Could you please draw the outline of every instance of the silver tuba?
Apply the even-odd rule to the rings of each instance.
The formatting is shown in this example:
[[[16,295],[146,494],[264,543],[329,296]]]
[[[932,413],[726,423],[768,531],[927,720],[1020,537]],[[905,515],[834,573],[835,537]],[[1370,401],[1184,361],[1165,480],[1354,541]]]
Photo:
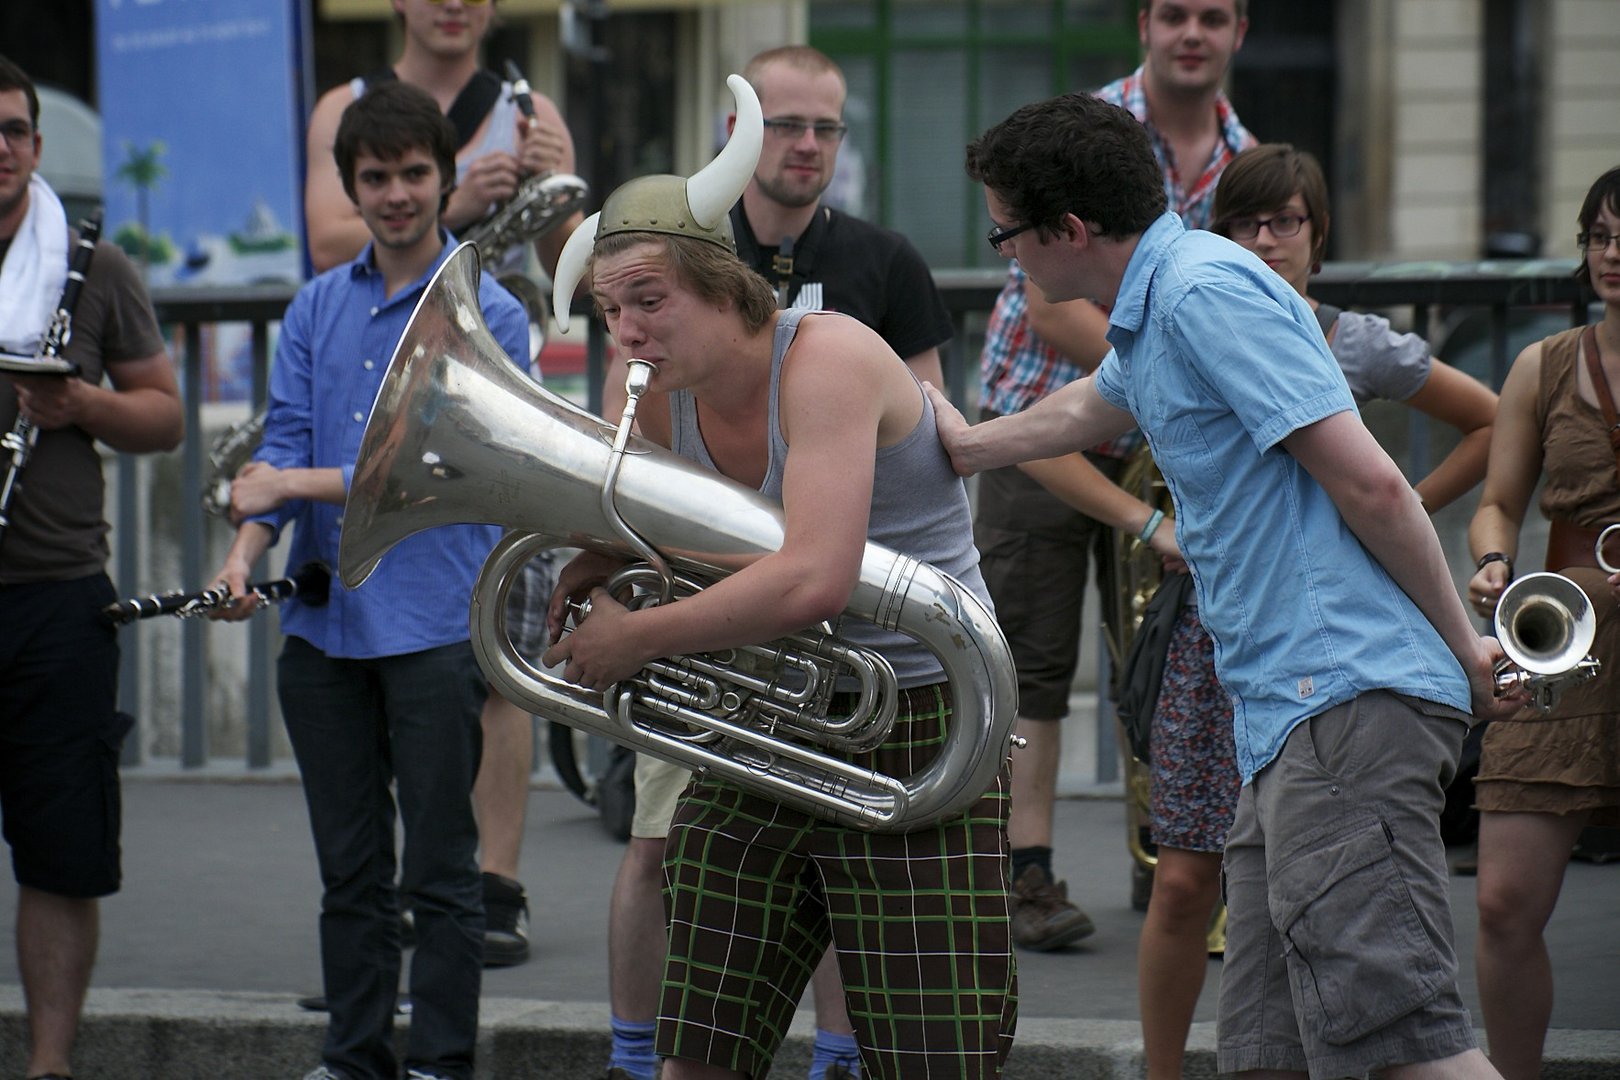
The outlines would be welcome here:
[[[1608,593],[1607,585],[1591,571],[1574,570],[1570,572],[1595,577],[1585,588],[1570,576],[1548,572],[1531,573],[1516,580],[1501,594],[1494,616],[1494,631],[1508,659],[1497,672],[1496,682],[1499,692],[1520,687],[1529,689],[1532,704],[1544,713],[1551,710],[1564,690],[1598,675],[1601,662],[1587,654],[1595,638],[1599,617],[1594,598],[1606,609],[1614,605],[1601,599]]]
[[[609,469],[618,469],[610,510],[665,558],[677,580],[677,599],[778,549],[784,538],[781,508],[758,493],[634,436],[614,455],[614,427],[538,387],[515,367],[486,328],[477,302],[477,254],[464,244],[440,269],[415,309],[385,376],[363,436],[341,530],[339,575],[350,588],[359,585],[393,544],[423,529],[453,523],[491,523],[512,529],[487,560],[471,598],[471,634],[480,665],[494,690],[533,713],[733,782],[820,817],[871,831],[907,832],[962,812],[986,791],[1009,753],[1017,690],[1008,648],[990,611],[960,584],[926,563],[868,543],[846,613],[908,635],[932,651],[945,670],[956,708],[948,736],[934,761],[912,776],[897,779],[851,765],[836,753],[881,742],[893,720],[893,677],[882,658],[848,646],[823,626],[755,649],[668,658],[601,694],[544,673],[513,649],[504,625],[505,596],[523,562],[545,547],[579,547],[635,561],[637,555],[603,507]],[[856,715],[826,715],[834,679],[867,669]],[[653,587],[658,572],[631,564],[623,584]]]

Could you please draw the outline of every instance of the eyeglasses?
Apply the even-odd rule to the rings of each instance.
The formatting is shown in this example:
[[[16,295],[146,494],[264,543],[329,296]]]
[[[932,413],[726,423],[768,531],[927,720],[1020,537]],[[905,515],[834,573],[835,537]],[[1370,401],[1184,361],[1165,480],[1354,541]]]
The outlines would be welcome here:
[[[24,145],[34,136],[34,127],[25,120],[12,120],[0,125],[0,136],[8,143],[14,146]]]
[[[1002,254],[1002,245],[1012,238],[1033,227],[1033,223],[1001,228],[994,228],[987,234],[986,239],[993,251],[998,255]]]
[[[813,131],[817,142],[832,144],[842,139],[848,129],[846,124],[826,121],[814,122],[791,118],[777,118],[763,120],[764,128],[776,137],[790,141],[796,141],[802,137],[806,131]]]
[[[459,0],[465,6],[481,6],[488,3],[492,0]],[[447,2],[447,0],[427,0],[427,2],[436,6],[440,6]]]
[[[1248,240],[1256,238],[1261,227],[1268,227],[1275,238],[1287,238],[1298,234],[1303,224],[1309,220],[1309,216],[1292,213],[1282,213],[1269,218],[1243,217],[1230,219],[1225,222],[1225,229],[1230,238],[1238,240]]]
[[[1599,230],[1592,230],[1578,235],[1577,239],[1580,245],[1588,251],[1597,252],[1605,252],[1611,242],[1620,246],[1620,234],[1612,234]]]

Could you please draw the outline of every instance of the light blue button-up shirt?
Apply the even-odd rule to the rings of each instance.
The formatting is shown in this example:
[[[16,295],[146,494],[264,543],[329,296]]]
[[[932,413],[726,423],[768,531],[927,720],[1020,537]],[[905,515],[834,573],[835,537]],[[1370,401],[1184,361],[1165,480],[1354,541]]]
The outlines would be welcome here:
[[[446,232],[446,244],[432,267],[419,279],[388,298],[369,244],[357,259],[320,275],[298,291],[284,316],[271,374],[270,403],[264,438],[255,458],[280,468],[341,468],[348,489],[366,421],[397,343],[430,278],[455,248]],[[503,530],[490,525],[455,525],[436,528],[407,538],[387,553],[374,574],[356,590],[345,589],[334,576],[329,603],[315,608],[294,599],[281,607],[283,632],[304,639],[329,656],[354,659],[401,655],[469,639],[469,599],[480,567]],[[337,569],[343,506],[297,499],[258,519],[279,533],[287,523],[295,523],[287,561],[290,570],[315,559]],[[520,303],[486,274],[480,284],[479,301],[492,332],[508,355],[521,360],[528,355],[528,322]]]
[[[1201,620],[1213,640],[1217,673],[1232,699],[1237,760],[1245,783],[1273,759],[1296,723],[1366,692],[1383,688],[1468,711],[1471,697],[1465,674],[1434,628],[1348,528],[1328,494],[1278,443],[1291,433],[1356,405],[1309,307],[1284,280],[1243,248],[1211,233],[1185,230],[1177,215],[1166,213],[1145,232],[1127,266],[1111,317],[1109,339],[1115,347],[1099,368],[1095,385],[1106,400],[1133,413],[1175,498],[1177,539],[1195,578]]]

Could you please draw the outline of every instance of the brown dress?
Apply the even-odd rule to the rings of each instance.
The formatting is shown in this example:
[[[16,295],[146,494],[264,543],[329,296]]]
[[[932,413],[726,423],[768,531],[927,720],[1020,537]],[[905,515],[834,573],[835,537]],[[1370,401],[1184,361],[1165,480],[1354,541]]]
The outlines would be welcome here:
[[[1475,782],[1477,807],[1485,811],[1565,813],[1594,809],[1593,824],[1620,825],[1620,612],[1600,622],[1592,651],[1603,665],[1599,677],[1565,692],[1554,710],[1545,717],[1527,711],[1529,718],[1492,722],[1483,736],[1481,768]],[[1540,506],[1544,515],[1590,529],[1620,521],[1620,476],[1599,409],[1578,396],[1576,375],[1581,328],[1551,336],[1544,341],[1538,415],[1542,432],[1544,483]],[[1584,566],[1596,566],[1595,558],[1588,552]]]

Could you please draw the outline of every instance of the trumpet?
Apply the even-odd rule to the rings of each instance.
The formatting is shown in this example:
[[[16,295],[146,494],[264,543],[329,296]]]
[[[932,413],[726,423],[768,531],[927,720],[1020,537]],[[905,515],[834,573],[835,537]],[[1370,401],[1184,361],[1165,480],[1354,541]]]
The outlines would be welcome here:
[[[138,620],[166,615],[182,618],[195,617],[228,607],[239,598],[222,585],[214,588],[191,593],[172,592],[116,601],[102,609],[102,616],[115,627]],[[329,598],[331,574],[329,568],[317,561],[303,565],[292,577],[250,584],[248,588],[259,609],[299,596],[310,606],[323,606]]]
[[[1589,654],[1599,621],[1598,603],[1611,610],[1614,603],[1601,601],[1608,588],[1601,579],[1592,580],[1585,588],[1570,576],[1542,571],[1517,579],[1502,593],[1494,617],[1494,631],[1508,658],[1497,666],[1496,685],[1498,695],[1521,688],[1529,691],[1532,705],[1544,713],[1553,709],[1564,690],[1597,676],[1602,664]],[[1595,571],[1575,569],[1570,572],[1595,579]]]

